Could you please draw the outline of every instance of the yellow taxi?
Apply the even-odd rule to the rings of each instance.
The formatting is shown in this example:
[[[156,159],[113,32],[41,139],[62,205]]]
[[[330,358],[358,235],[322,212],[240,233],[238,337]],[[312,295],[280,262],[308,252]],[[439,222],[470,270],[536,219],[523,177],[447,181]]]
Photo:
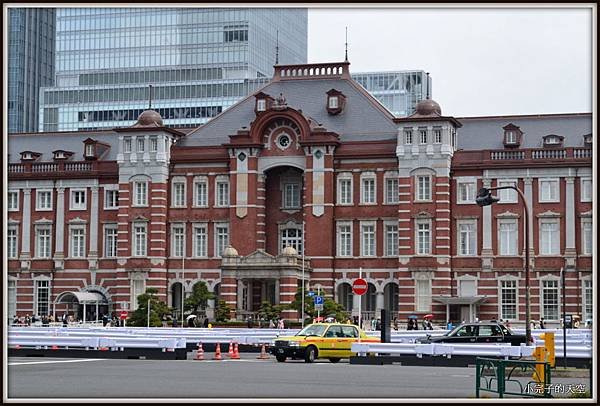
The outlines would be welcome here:
[[[362,342],[380,342],[379,338],[367,336],[364,332],[356,326],[351,324],[335,323],[316,323],[307,326],[295,335],[291,336],[279,337],[273,341],[269,351],[275,356],[278,362],[285,362],[286,358],[297,359],[304,359],[306,363],[310,363],[319,358],[324,358],[329,359],[332,363],[336,363],[342,358],[348,358],[356,353],[351,352],[351,344],[360,340]]]

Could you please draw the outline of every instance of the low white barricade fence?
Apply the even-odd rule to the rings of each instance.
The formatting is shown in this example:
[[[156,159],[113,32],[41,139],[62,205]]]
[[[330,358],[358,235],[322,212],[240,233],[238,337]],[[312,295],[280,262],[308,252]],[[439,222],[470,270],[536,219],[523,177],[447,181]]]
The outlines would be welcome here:
[[[527,357],[533,354],[534,347],[520,346],[500,345],[496,344],[492,345],[453,344],[439,344],[433,343],[429,344],[409,343],[353,343],[351,347],[352,352],[356,352],[360,356],[364,356],[368,353],[398,355],[414,355],[418,357],[425,355],[450,357],[454,355],[479,356],[492,356],[509,358],[510,357]]]
[[[44,335],[34,336],[17,336],[9,334],[8,339],[8,345],[15,348],[26,347],[40,349],[76,348],[95,349],[107,348],[116,349],[134,348],[155,349],[169,349],[186,348],[186,338],[160,338],[138,337],[93,337],[53,336]]]

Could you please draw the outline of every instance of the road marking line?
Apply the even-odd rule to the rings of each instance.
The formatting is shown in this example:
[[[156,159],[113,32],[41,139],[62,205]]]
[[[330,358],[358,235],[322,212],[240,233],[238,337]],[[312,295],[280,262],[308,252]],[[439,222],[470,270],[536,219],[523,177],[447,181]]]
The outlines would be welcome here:
[[[54,361],[50,361],[18,362],[9,363],[6,365],[10,366],[27,365],[45,364],[56,363],[67,363],[80,362],[97,361],[106,360],[104,359],[79,359],[75,360],[66,360]]]

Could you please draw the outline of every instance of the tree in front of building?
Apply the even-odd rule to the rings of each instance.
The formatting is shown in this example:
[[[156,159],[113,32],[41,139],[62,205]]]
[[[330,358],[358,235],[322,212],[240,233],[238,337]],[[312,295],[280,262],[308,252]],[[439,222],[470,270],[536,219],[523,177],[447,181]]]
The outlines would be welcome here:
[[[218,301],[218,305],[216,309],[215,319],[219,322],[223,322],[231,319],[231,309],[229,305],[223,300],[222,299]]]
[[[207,301],[215,298],[215,294],[209,291],[207,286],[204,281],[198,281],[193,287],[192,293],[189,297],[185,299],[184,304],[184,311],[193,314],[197,315],[200,310],[204,310],[207,305]]]
[[[335,320],[342,322],[346,320],[348,316],[342,305],[328,297],[324,298],[323,306],[323,310],[318,312],[314,305],[314,297],[308,295],[308,290],[305,290],[304,306],[306,317],[310,319],[315,319],[319,313],[321,315],[320,316],[325,318],[332,315],[337,319]],[[289,309],[298,311],[298,317],[301,317],[302,301],[302,291],[299,287],[293,300],[288,307]]]
[[[171,314],[173,309],[169,307],[166,303],[160,300],[157,295],[159,289],[153,288],[147,288],[145,292],[137,297],[138,307],[131,315],[128,320],[128,325],[143,327],[148,326],[148,302],[150,305],[150,326],[155,327],[160,327],[162,324],[162,317],[167,314]]]
[[[263,301],[258,311],[258,317],[262,320],[268,321],[272,320],[274,321],[280,318],[280,316],[283,310],[286,310],[287,306],[283,305],[274,305],[267,301]]]

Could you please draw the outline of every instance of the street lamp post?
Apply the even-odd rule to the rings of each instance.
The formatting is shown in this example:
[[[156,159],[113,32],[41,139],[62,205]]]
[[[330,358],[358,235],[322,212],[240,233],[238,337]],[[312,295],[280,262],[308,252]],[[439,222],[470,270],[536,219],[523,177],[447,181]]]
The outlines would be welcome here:
[[[510,186],[505,186],[485,188],[481,188],[478,193],[476,200],[476,203],[481,207],[493,204],[499,201],[500,199],[491,195],[492,190],[511,189],[516,190],[523,202],[524,206],[525,232],[524,236],[525,254],[525,263],[524,267],[525,271],[526,299],[526,342],[529,346],[532,342],[530,315],[530,297],[529,260],[529,251],[530,247],[529,236],[529,208],[523,192],[515,186],[509,185]]]

